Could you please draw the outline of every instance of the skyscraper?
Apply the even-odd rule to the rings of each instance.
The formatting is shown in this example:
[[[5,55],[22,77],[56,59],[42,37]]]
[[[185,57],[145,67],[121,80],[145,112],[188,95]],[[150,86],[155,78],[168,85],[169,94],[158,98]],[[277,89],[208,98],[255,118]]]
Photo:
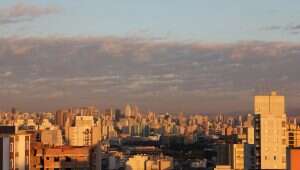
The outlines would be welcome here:
[[[255,113],[254,115],[255,119],[254,123],[255,127],[255,132],[256,158],[256,169],[286,169],[286,151],[287,143],[286,124],[285,101],[285,96],[279,96],[276,92],[272,92],[271,95],[261,96],[255,96],[254,107]]]

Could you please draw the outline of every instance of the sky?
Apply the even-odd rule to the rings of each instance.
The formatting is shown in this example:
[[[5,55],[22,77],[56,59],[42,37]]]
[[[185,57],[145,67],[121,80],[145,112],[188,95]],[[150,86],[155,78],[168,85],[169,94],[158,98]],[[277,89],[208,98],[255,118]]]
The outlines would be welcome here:
[[[122,107],[127,103],[136,103],[145,110],[199,113],[252,111],[253,95],[275,89],[287,97],[287,102],[289,110],[297,110],[300,103],[300,80],[297,76],[300,72],[298,65],[300,61],[300,1],[264,0],[241,1],[227,0],[212,0],[208,1],[196,0],[183,1],[179,0],[152,1],[130,0],[114,1],[92,0],[87,1],[59,0],[0,0],[0,111],[13,107],[31,111],[54,110],[60,108],[73,106],[94,105],[101,107]]]

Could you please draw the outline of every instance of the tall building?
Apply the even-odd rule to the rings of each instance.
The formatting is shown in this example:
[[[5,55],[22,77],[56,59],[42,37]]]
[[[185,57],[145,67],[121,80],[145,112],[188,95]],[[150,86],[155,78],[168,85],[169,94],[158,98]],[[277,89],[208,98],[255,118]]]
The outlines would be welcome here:
[[[255,112],[254,117],[255,135],[256,155],[256,169],[286,169],[286,149],[287,145],[286,120],[287,120],[285,110],[285,96],[279,96],[276,92],[272,92],[271,95],[261,96],[255,96],[254,103],[254,108]]]
[[[139,112],[139,110],[137,106],[132,104],[127,104],[125,107],[125,117],[135,117]]]
[[[76,116],[75,119],[75,126],[70,127],[67,129],[66,138],[69,145],[74,146],[88,146],[96,144],[102,139],[102,126],[99,125],[95,126],[93,116]]]
[[[217,156],[217,165],[229,165],[232,169],[237,170],[248,170],[255,169],[255,154],[254,149],[255,151],[254,145],[248,144],[221,144],[216,146]]]
[[[0,129],[0,169],[5,170],[29,170],[30,164],[30,135],[23,132],[17,131],[16,127],[14,126],[1,126]]]
[[[55,116],[56,120],[55,118],[56,122],[56,126],[57,125],[61,128],[63,128],[65,125],[67,121],[68,119],[68,121],[72,121],[72,112],[71,110],[65,111],[60,110],[56,112],[56,118]]]

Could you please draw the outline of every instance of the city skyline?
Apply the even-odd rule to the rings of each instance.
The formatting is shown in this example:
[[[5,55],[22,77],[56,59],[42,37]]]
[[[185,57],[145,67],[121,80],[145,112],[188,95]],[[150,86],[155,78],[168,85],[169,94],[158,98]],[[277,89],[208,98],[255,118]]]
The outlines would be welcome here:
[[[0,0],[0,170],[55,170],[59,169],[96,170],[300,170],[300,163],[300,36],[300,1],[264,0],[241,1],[199,0],[154,0],[150,1],[132,0],[111,1],[101,0],[78,1],[66,0]]]
[[[264,1],[258,6],[257,1],[245,2],[216,2],[192,1],[188,3],[179,1],[149,2],[126,1],[118,3],[101,1],[85,3],[62,1],[9,1],[5,0],[0,2],[0,110],[10,110],[11,106],[27,111],[51,111],[65,107],[94,105],[101,108],[122,107],[127,103],[138,104],[144,111],[169,112],[209,113],[226,112],[247,112],[252,110],[252,97],[256,94],[276,90],[287,97],[287,113],[299,112],[300,98],[300,83],[299,72],[300,52],[299,33],[297,1],[290,3],[278,1]]]

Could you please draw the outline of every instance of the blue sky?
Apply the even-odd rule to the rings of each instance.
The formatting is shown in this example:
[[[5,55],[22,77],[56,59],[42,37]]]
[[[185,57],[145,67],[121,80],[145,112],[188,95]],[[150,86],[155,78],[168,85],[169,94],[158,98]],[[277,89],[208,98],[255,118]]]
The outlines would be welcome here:
[[[33,4],[41,6],[55,5],[62,10],[54,14],[39,17],[33,21],[14,24],[8,24],[0,29],[2,35],[42,36],[53,35],[76,36],[121,36],[123,37],[138,36],[150,38],[162,38],[180,40],[214,42],[231,42],[249,40],[278,41],[298,41],[300,34],[285,29],[300,24],[300,2],[295,0],[284,1],[280,0],[253,0],[249,1],[219,0],[204,1],[200,0],[190,0],[186,1],[178,0],[167,0],[163,1],[159,0],[144,1],[140,0],[107,1],[99,0],[80,1],[66,0],[26,0],[21,1],[7,0],[1,0],[0,4],[1,8],[8,8],[16,3]],[[283,28],[281,29],[267,29],[275,26]]]

